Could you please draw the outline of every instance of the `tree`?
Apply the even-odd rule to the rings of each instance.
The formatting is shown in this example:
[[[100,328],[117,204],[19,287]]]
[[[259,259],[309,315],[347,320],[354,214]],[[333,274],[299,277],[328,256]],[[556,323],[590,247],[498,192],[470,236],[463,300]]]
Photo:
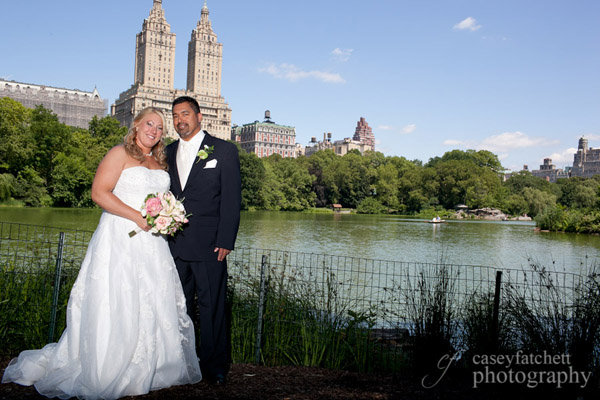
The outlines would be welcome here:
[[[529,207],[527,202],[522,194],[515,193],[510,195],[505,201],[505,205],[502,209],[512,215],[521,215],[525,214],[529,211]]]
[[[356,208],[356,212],[360,214],[378,214],[386,212],[386,207],[383,205],[376,199],[372,197],[367,197],[360,202]]]
[[[51,183],[52,169],[54,165],[53,160],[56,155],[69,145],[71,134],[70,128],[59,122],[57,116],[42,106],[37,106],[32,112],[30,125],[31,137],[34,143],[33,154],[31,165],[46,183]]]
[[[10,199],[15,190],[15,184],[16,180],[14,176],[8,173],[3,173],[5,174],[0,174],[0,201],[4,201]]]
[[[33,154],[33,149],[34,143],[30,135],[29,126],[29,122],[31,114],[31,110],[26,108],[20,103],[12,99],[6,97],[0,99],[0,172],[9,172],[15,177],[24,166],[29,164]]]
[[[481,150],[477,151],[473,150],[468,150],[464,151],[456,149],[445,153],[442,157],[435,157],[429,160],[426,166],[429,167],[435,167],[437,164],[452,160],[461,161],[469,161],[479,167],[489,168],[495,172],[500,172],[504,170],[497,156],[491,152],[486,150]]]
[[[523,196],[528,206],[528,210],[527,214],[532,217],[536,216],[543,213],[545,211],[554,207],[556,203],[556,196],[546,192],[531,187],[527,187],[523,189]]]
[[[47,206],[51,205],[51,199],[47,192],[45,184],[46,184],[45,180],[30,166],[26,166],[18,175],[15,187],[15,198],[22,200],[25,205],[34,207]]]
[[[315,178],[308,173],[309,172],[293,159],[289,158],[283,158],[277,154],[273,154],[264,160],[266,175],[264,189],[266,205],[269,209],[295,211],[300,211],[314,206],[316,197],[312,189],[312,184]]]
[[[373,184],[375,179],[375,170],[370,168],[367,160],[364,159],[358,151],[350,151],[340,158],[340,162],[335,164],[335,170],[333,173],[333,179],[336,187],[338,188],[340,197],[339,202],[345,207],[355,208],[359,202],[374,192],[375,188]]]
[[[398,174],[398,169],[391,163],[379,165],[376,169],[376,176],[375,187],[377,199],[386,207],[395,210],[399,209],[400,205],[398,194],[399,181]]]
[[[116,140],[115,145],[120,142],[127,133],[129,128],[120,125],[120,122],[116,119],[110,116],[106,116],[102,118],[99,118],[95,115],[89,123],[89,132],[92,137],[101,138],[108,138],[114,135],[115,139],[110,140]]]
[[[260,158],[259,159],[255,153],[248,153],[243,150],[239,149],[241,184],[241,205],[242,209],[258,208],[260,209],[264,208],[264,199],[262,196],[263,183],[265,179],[265,168]]]
[[[84,160],[79,157],[68,156],[63,153],[58,153],[53,161],[54,165],[52,171],[52,184],[50,188],[54,205],[67,207],[80,206],[91,206],[92,204],[90,191],[94,173],[87,168]]]
[[[556,183],[560,189],[560,194],[558,198],[558,202],[563,205],[570,208],[590,208],[595,206],[599,199],[598,197],[598,193],[600,189],[600,183],[595,179],[589,179],[578,177],[574,177],[569,179],[561,179]]]
[[[309,174],[315,177],[313,182],[312,189],[316,196],[315,203],[317,207],[322,207],[339,202],[339,190],[335,183],[334,175],[334,171],[337,170],[336,165],[341,162],[340,157],[336,156],[332,150],[322,150],[313,154],[309,157],[303,158],[299,158],[300,162],[305,163]]]
[[[523,189],[527,187],[532,188],[550,193],[554,192],[553,191],[552,186],[549,182],[544,179],[537,177],[533,175],[528,171],[521,171],[518,173],[514,174],[502,184],[508,188],[510,193],[523,193]]]

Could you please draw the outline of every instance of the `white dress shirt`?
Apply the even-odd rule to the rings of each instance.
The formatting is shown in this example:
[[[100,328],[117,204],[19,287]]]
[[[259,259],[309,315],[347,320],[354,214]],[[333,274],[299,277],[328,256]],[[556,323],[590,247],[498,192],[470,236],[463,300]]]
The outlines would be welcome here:
[[[204,133],[201,129],[194,137],[187,141],[180,139],[177,151],[176,160],[179,177],[182,190],[184,189],[190,172],[192,168],[201,144],[204,138]]]

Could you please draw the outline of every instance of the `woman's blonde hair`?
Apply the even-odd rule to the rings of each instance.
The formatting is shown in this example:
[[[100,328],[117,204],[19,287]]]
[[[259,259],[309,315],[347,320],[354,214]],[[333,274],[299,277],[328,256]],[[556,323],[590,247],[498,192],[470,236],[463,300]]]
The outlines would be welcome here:
[[[152,153],[152,157],[156,160],[162,169],[167,170],[168,168],[165,151],[164,138],[164,134],[166,131],[166,122],[162,111],[153,107],[147,107],[140,111],[134,119],[133,123],[124,139],[124,146],[126,153],[135,159],[141,162],[145,161],[145,156],[142,151],[136,143],[137,133],[137,128],[142,119],[149,114],[153,113],[159,116],[162,120],[163,134],[155,146],[151,149]]]

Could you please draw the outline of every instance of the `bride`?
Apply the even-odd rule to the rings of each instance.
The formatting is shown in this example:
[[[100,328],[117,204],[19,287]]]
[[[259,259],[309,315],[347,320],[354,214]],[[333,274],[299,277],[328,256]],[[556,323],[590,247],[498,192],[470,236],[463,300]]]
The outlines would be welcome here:
[[[147,194],[168,191],[170,183],[162,138],[165,121],[161,111],[147,107],[135,117],[133,125],[122,144],[110,150],[99,165],[92,186],[92,198],[104,211],[90,242],[78,276],[71,291],[67,309],[67,326],[58,342],[49,344],[39,350],[24,351],[6,367],[2,381],[35,386],[38,392],[48,397],[98,399],[114,399],[125,396],[144,394],[152,390],[201,381],[201,375],[196,354],[193,325],[186,311],[185,300],[180,281],[165,238],[148,232],[150,228],[140,213],[140,209]],[[137,227],[143,231],[132,237],[127,234]]]

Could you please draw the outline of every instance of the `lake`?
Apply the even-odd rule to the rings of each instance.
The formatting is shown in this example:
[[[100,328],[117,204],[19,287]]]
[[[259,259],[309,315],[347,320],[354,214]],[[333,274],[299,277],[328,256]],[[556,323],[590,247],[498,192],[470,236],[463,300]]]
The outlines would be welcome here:
[[[347,256],[384,260],[408,261],[491,266],[501,268],[520,268],[528,264],[528,259],[533,259],[545,266],[561,271],[578,272],[582,266],[593,264],[600,255],[600,237],[595,235],[583,235],[560,233],[536,232],[534,222],[449,221],[442,224],[430,224],[425,221],[385,215],[371,215],[256,211],[258,212],[242,212],[241,224],[236,247],[245,247]],[[94,230],[101,213],[100,209],[72,209],[0,207],[0,221],[88,230]]]

